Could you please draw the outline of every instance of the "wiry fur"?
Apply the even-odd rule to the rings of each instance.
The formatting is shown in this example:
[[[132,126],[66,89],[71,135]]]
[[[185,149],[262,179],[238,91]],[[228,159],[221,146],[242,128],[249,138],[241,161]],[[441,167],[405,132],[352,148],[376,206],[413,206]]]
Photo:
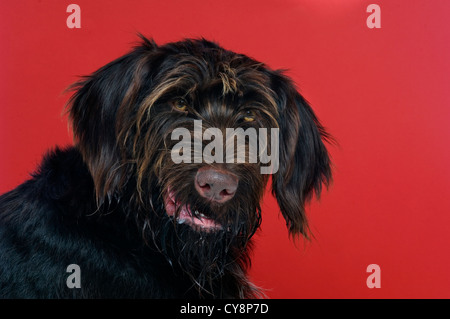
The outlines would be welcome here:
[[[269,176],[260,174],[260,164],[200,163],[173,163],[169,152],[176,142],[170,139],[171,132],[179,126],[193,130],[193,119],[202,120],[203,130],[207,128],[280,128],[280,168],[272,177],[272,189],[291,234],[308,236],[304,204],[331,179],[329,156],[323,142],[328,136],[311,109],[287,77],[248,57],[225,50],[214,43],[204,40],[186,40],[161,46],[143,37],[143,42],[128,54],[110,63],[72,86],[74,93],[67,108],[75,137],[75,147],[49,153],[32,179],[0,198],[0,297],[86,298],[105,297],[160,297],[249,298],[261,296],[260,292],[247,278],[251,240],[261,221],[260,202]],[[206,165],[230,172],[239,178],[238,190],[232,199],[221,204],[208,201],[197,193],[193,185],[197,170]],[[176,222],[179,210],[173,218],[166,214],[163,197],[174,189],[177,202],[200,211],[224,227],[221,231],[202,231]],[[73,262],[81,267],[82,286],[79,290],[66,287],[66,267]],[[173,101],[181,98],[189,104],[188,110],[181,112],[173,109]],[[250,111],[255,120],[249,123],[243,120]]]

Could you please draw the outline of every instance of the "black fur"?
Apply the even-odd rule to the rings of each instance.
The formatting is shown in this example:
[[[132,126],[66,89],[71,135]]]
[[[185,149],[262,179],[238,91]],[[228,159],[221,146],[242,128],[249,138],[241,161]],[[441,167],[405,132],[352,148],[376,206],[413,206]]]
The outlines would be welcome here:
[[[246,298],[261,297],[263,293],[248,280],[246,275],[250,262],[251,239],[261,222],[260,202],[269,178],[259,173],[260,163],[224,164],[187,163],[175,164],[170,159],[170,150],[174,143],[169,140],[170,132],[177,127],[192,129],[193,119],[202,119],[204,128],[217,127],[223,130],[227,127],[278,127],[280,131],[280,169],[273,176],[272,189],[291,234],[309,236],[304,206],[314,193],[319,195],[323,184],[327,185],[331,179],[330,160],[322,140],[330,139],[309,106],[287,77],[248,57],[225,50],[214,43],[204,40],[186,40],[161,46],[143,37],[143,43],[128,54],[110,63],[74,85],[75,92],[68,105],[69,118],[74,130],[75,146],[65,149],[56,149],[48,154],[30,180],[0,197],[0,298]],[[220,204],[208,201],[197,193],[193,185],[197,170],[206,166],[225,171],[239,178],[238,190],[231,200]],[[177,223],[182,207],[189,207],[197,219],[208,218],[223,227],[219,230],[198,229],[194,226]],[[66,281],[71,273],[66,270],[73,263],[81,268],[81,288],[69,288]],[[165,211],[166,200],[171,194],[179,206],[173,217]],[[181,99],[188,107],[179,111],[173,106]]]

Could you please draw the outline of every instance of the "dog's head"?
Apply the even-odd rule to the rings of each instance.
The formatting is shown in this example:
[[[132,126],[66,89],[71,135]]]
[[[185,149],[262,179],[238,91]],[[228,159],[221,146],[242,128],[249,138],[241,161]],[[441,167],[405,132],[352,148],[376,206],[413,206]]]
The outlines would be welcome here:
[[[220,261],[233,251],[244,251],[249,240],[261,223],[260,204],[265,186],[272,174],[272,190],[291,234],[308,234],[305,205],[314,193],[320,194],[322,184],[327,184],[331,177],[329,156],[323,142],[328,136],[310,107],[287,77],[246,56],[228,51],[207,40],[186,40],[161,46],[143,37],[143,43],[128,54],[110,63],[73,86],[76,91],[69,103],[69,114],[77,144],[92,174],[99,206],[120,201],[134,214],[144,234],[149,234],[168,255],[177,256],[183,268],[188,263],[219,268]],[[200,269],[200,273],[212,270]],[[184,253],[186,258],[179,258]]]

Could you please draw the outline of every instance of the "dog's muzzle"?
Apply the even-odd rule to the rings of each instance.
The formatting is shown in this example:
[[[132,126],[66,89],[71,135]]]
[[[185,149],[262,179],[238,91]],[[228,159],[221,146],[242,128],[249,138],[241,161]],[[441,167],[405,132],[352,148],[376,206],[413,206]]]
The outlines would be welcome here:
[[[239,180],[237,176],[227,171],[214,169],[209,167],[203,167],[198,170],[194,181],[194,185],[199,195],[206,199],[213,204],[222,204],[233,198],[237,189]],[[195,230],[200,231],[215,231],[223,229],[222,225],[199,211],[192,211],[189,204],[183,204],[177,201],[175,190],[169,187],[168,191],[164,194],[164,203],[167,215],[175,219],[180,224],[186,224],[190,226]]]

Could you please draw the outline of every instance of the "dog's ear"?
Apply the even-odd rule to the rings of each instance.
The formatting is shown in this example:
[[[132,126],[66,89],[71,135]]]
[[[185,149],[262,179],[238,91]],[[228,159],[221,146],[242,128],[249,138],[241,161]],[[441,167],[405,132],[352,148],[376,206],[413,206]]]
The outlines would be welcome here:
[[[324,183],[327,187],[331,179],[330,157],[323,141],[332,140],[315,115],[312,109],[305,100],[297,91],[292,81],[279,72],[273,72],[272,77],[272,88],[276,94],[279,116],[279,170],[272,176],[272,193],[276,198],[291,235],[301,234],[309,239],[309,230],[305,210],[305,205],[312,197],[314,192],[318,198]]]
[[[139,35],[143,42],[128,54],[111,62],[73,85],[68,89],[75,92],[69,101],[66,108],[74,134],[75,144],[82,154],[83,158],[91,173],[95,186],[98,204],[102,204],[106,198],[110,199],[121,189],[129,175],[127,166],[123,162],[118,139],[121,123],[117,120],[121,118],[120,113],[133,112],[128,108],[132,108],[141,91],[148,73],[148,61],[152,51],[158,47],[154,42]]]

